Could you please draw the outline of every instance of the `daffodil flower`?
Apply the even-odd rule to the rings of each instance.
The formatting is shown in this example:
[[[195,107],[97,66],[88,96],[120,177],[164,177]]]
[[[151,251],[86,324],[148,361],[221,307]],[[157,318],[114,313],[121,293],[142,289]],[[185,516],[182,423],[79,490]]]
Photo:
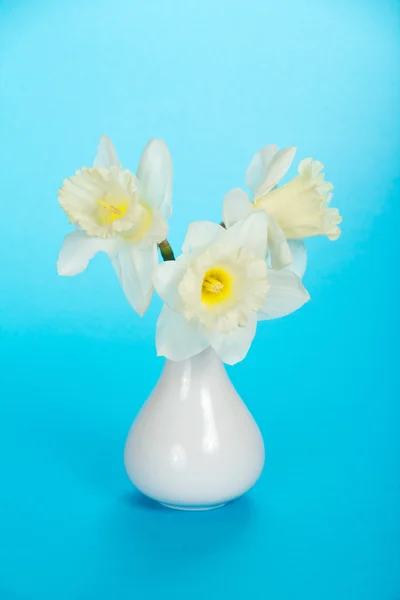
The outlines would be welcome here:
[[[296,148],[290,147],[279,151],[276,145],[271,145],[264,148],[254,156],[246,172],[246,182],[254,197],[254,204],[244,191],[238,188],[230,191],[225,197],[223,215],[224,222],[228,227],[255,210],[263,210],[270,218],[270,252],[272,265],[279,269],[290,261],[285,243],[282,239],[297,240],[318,235],[325,235],[331,240],[336,240],[341,232],[338,226],[342,219],[337,209],[329,207],[333,186],[330,182],[324,182],[323,164],[310,158],[302,160],[298,168],[298,175],[280,187],[276,187],[287,172],[295,156]],[[292,252],[305,253],[302,243],[292,244]]]
[[[289,269],[276,270],[268,268],[266,261],[268,238],[268,217],[260,210],[226,229],[218,224],[205,221],[194,222],[190,225],[182,249],[182,255],[175,261],[166,262],[157,266],[153,277],[155,288],[165,304],[158,320],[156,338],[157,353],[174,361],[182,360],[192,356],[211,346],[225,363],[234,364],[246,356],[255,334],[258,320],[272,319],[286,315],[300,308],[309,298],[299,276]]]
[[[83,168],[64,181],[59,193],[59,203],[77,229],[66,237],[60,251],[57,266],[59,275],[73,276],[83,271],[92,257],[99,252],[105,252],[109,257],[126,296],[133,309],[142,315],[148,307],[153,293],[152,272],[158,262],[157,245],[165,240],[168,228],[166,220],[171,214],[172,182],[172,165],[168,148],[162,140],[151,140],[146,147],[140,160],[136,175],[122,168],[113,144],[106,136],[102,136],[93,168]]]

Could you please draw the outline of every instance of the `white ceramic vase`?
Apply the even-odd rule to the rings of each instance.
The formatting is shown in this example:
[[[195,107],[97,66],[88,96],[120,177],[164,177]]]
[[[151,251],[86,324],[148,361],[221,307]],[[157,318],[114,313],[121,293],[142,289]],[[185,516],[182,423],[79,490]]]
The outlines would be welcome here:
[[[233,386],[222,363],[213,350],[208,349],[196,356],[181,362],[167,361],[157,384],[132,425],[125,446],[125,468],[134,485],[145,495],[170,507],[189,510],[202,510],[219,507],[248,491],[260,477],[264,463],[264,445],[260,431],[252,416]]]

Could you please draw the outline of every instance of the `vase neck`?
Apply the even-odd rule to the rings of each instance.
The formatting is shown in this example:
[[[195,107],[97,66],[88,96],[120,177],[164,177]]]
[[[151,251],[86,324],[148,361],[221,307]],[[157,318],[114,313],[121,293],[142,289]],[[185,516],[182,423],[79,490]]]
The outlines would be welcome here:
[[[163,371],[163,375],[168,376],[172,376],[176,378],[180,378],[188,384],[194,385],[198,382],[202,382],[202,386],[206,380],[211,380],[215,377],[226,378],[227,376],[225,369],[221,360],[212,348],[211,347],[192,357],[182,361],[173,361],[167,360]]]

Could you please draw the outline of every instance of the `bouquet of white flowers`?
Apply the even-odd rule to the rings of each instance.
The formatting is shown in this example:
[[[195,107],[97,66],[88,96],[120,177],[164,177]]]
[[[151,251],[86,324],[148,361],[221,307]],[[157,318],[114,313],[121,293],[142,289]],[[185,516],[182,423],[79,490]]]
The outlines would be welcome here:
[[[151,140],[143,152],[136,174],[122,167],[114,146],[106,136],[102,136],[93,166],[82,168],[64,182],[59,192],[59,202],[76,229],[65,238],[58,260],[58,274],[74,275],[84,270],[93,256],[101,250],[108,255],[130,305],[141,316],[148,308],[154,289],[165,303],[157,322],[156,341],[157,353],[173,361],[180,361],[195,355],[211,346],[224,363],[233,364],[245,358],[255,334],[258,321],[282,317],[300,308],[310,298],[301,281],[306,267],[306,251],[303,238],[325,234],[331,241],[339,238],[341,218],[337,209],[329,207],[333,185],[324,180],[323,164],[308,157],[300,162],[297,176],[283,186],[278,186],[294,159],[296,148],[290,147],[279,151],[276,145],[269,145],[256,153],[246,172],[246,181],[254,200],[239,188],[229,191],[224,198],[221,224],[199,221],[191,223],[182,247],[182,254],[176,258],[167,240],[168,220],[172,212],[172,163],[168,148],[162,140]],[[165,262],[158,265],[158,248]]]

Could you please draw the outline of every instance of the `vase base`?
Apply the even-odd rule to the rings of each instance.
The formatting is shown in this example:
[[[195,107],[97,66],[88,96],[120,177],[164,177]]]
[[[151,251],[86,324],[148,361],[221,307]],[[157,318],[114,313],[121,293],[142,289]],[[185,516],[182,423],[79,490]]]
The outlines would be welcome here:
[[[217,505],[196,506],[192,506],[174,505],[161,502],[159,503],[167,508],[184,511],[207,511],[217,509],[223,507],[227,503],[215,504]]]

